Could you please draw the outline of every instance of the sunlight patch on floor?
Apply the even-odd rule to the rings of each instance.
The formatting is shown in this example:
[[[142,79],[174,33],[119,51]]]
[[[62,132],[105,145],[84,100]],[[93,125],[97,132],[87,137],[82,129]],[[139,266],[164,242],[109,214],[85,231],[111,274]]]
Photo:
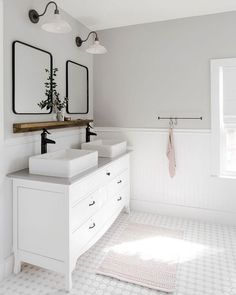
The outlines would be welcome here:
[[[183,263],[191,260],[199,258],[201,256],[208,256],[216,254],[223,251],[217,248],[208,247],[208,246],[175,238],[160,236],[155,237],[151,236],[153,237],[143,239],[116,244],[111,247],[106,248],[105,252],[111,251],[120,254],[130,256],[137,256],[143,260],[155,260],[161,262],[170,264],[180,262],[178,263]]]

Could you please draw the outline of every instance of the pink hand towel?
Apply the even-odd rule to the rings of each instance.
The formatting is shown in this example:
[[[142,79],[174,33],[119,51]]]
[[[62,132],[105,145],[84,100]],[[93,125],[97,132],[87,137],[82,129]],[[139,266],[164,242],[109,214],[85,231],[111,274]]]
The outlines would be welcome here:
[[[172,178],[175,176],[176,161],[175,160],[175,153],[173,137],[173,130],[171,127],[169,130],[168,142],[167,151],[167,156],[169,160],[169,173]]]

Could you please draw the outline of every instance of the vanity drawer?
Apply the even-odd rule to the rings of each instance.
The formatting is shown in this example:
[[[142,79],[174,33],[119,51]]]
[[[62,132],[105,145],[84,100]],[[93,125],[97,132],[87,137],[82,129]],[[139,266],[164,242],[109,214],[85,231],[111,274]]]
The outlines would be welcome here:
[[[112,196],[123,189],[125,186],[129,185],[129,170],[126,170],[119,175],[113,180],[111,182],[109,185],[108,190],[108,197]]]
[[[82,180],[77,183],[73,184],[70,188],[70,202],[72,207],[80,200],[81,200],[88,195],[93,192],[100,187],[103,186],[108,183],[124,171],[129,169],[129,155],[125,156],[120,158],[106,166],[105,168],[95,173],[94,173]]]
[[[72,207],[81,200],[85,197],[97,190],[98,188],[103,186],[107,181],[108,179],[108,175],[107,177],[106,172],[104,169],[87,177],[83,180],[71,186],[70,191],[70,202]]]
[[[104,188],[102,188],[80,201],[73,206],[71,210],[71,228],[72,232],[73,232],[80,227],[83,223],[84,222],[92,216],[107,203],[107,190]]]
[[[74,249],[75,253],[80,251],[88,244],[90,240],[94,238],[95,236],[104,225],[110,213],[110,206],[106,206],[98,212],[92,217],[88,220],[79,228],[72,234],[72,248]]]
[[[112,195],[111,207],[112,207],[115,213],[117,210],[121,210],[125,205],[126,203],[127,205],[127,199],[128,201],[130,191],[129,190],[129,186],[125,186],[121,191],[117,192]]]
[[[106,173],[110,180],[117,176],[125,170],[127,170],[129,167],[129,155],[125,155],[127,156],[122,157],[119,159],[118,159],[109,165],[106,169]]]
[[[91,240],[96,233],[97,231],[97,220],[94,218],[90,218],[89,220],[84,223],[81,227],[72,234],[72,249],[73,247],[75,253],[80,252],[83,247]]]
[[[72,252],[75,253],[75,256],[80,255],[84,252],[88,244],[96,237],[96,242],[99,238],[99,231],[108,223],[109,223],[113,216],[119,214],[127,202],[129,195],[129,186],[125,186],[119,193],[113,194],[112,198],[108,201],[106,203],[102,208],[95,213],[95,215],[90,218],[80,226],[77,230],[72,233]]]

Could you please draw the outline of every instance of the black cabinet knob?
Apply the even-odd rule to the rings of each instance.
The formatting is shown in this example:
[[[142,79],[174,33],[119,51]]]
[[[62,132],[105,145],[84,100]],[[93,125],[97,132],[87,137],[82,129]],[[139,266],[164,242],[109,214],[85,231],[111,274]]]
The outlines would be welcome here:
[[[107,172],[106,175],[109,176],[112,174],[109,172]]]
[[[93,202],[88,205],[91,206],[95,205],[95,201],[93,201]]]
[[[93,229],[96,225],[94,222],[93,225],[89,227],[89,229]]]
[[[122,199],[122,197],[119,197],[117,200],[117,201],[121,201]]]

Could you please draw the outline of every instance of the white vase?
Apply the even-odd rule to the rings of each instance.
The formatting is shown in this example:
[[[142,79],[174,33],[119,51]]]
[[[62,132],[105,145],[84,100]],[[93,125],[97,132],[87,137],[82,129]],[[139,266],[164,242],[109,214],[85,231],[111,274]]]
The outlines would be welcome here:
[[[52,113],[52,119],[53,121],[57,121],[57,112],[55,108],[53,108]]]
[[[60,110],[62,111],[57,110],[57,121],[64,121],[64,109]]]

